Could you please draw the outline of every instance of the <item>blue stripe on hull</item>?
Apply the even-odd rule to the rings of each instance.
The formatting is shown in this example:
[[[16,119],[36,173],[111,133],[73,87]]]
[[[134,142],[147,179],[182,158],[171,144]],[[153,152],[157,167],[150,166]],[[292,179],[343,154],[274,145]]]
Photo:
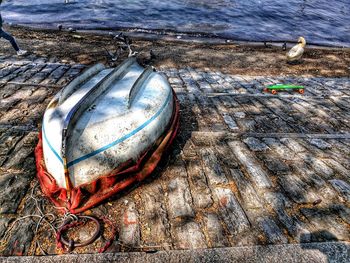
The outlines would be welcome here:
[[[46,135],[44,124],[43,122],[42,129],[44,139],[48,145],[51,150],[61,163],[63,164],[63,161],[59,154],[58,154],[50,143]]]

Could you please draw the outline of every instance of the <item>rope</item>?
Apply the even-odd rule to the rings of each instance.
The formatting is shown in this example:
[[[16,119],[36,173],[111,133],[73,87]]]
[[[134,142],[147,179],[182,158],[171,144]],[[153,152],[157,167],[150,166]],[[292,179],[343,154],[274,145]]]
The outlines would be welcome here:
[[[79,216],[68,214],[67,217],[68,218],[58,231],[57,230],[56,239],[57,247],[64,249],[66,248],[69,253],[76,247],[81,247],[86,246],[94,242],[100,235],[100,226],[98,220],[103,222],[111,227],[112,237],[106,241],[106,242],[98,251],[98,253],[102,253],[106,251],[110,247],[114,240],[117,233],[116,229],[113,223],[109,219],[105,217],[99,218],[88,216]],[[68,230],[85,224],[87,220],[83,221],[79,219],[88,219],[94,221],[97,225],[97,229],[95,234],[89,239],[81,243],[77,243],[73,240],[65,240],[63,237],[64,232]]]

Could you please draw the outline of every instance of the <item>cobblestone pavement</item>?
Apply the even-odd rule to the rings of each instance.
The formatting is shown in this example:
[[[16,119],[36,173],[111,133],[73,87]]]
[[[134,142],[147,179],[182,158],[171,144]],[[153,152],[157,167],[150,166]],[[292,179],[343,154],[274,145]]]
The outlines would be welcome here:
[[[190,69],[161,69],[166,73],[178,96],[181,106],[181,129],[170,154],[154,174],[144,182],[131,188],[88,212],[98,216],[105,215],[117,225],[119,230],[118,242],[113,244],[109,251],[127,250],[132,251],[185,249],[308,242],[317,242],[333,240],[350,241],[350,78],[263,77],[233,76],[207,70]],[[35,177],[35,166],[33,150],[37,142],[38,130],[45,107],[56,92],[83,69],[84,65],[68,65],[29,57],[22,60],[0,59],[0,204],[0,227],[1,249],[3,255],[52,254],[58,253],[51,229],[45,222],[37,226],[39,217],[30,216],[39,213],[38,206],[46,213],[55,213],[49,202],[42,198]],[[266,85],[280,82],[290,82],[305,85],[305,94],[281,92],[275,96],[261,92]],[[103,238],[99,238],[96,246],[91,245],[76,252],[95,252],[97,247],[103,243]],[[79,234],[80,239],[89,234],[89,230],[83,228]]]

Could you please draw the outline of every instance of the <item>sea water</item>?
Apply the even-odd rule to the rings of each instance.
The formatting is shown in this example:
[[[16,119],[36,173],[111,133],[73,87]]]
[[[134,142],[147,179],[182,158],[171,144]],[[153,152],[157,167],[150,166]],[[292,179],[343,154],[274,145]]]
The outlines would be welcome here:
[[[66,27],[73,27],[79,29],[103,29],[107,30],[130,29],[137,29],[147,32],[175,32],[195,33],[200,35],[215,36],[238,40],[255,41],[295,41],[298,36],[304,36],[309,43],[337,46],[350,46],[350,0],[221,0],[124,0],[70,0],[66,5],[64,0],[8,0],[3,3],[1,7],[4,20],[16,24],[45,27],[51,27],[60,24]]]

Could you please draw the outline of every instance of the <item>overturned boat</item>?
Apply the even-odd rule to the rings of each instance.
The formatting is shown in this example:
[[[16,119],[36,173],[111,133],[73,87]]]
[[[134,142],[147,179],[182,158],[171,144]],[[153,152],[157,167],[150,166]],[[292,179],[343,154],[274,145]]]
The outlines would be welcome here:
[[[165,76],[154,71],[153,67],[143,68],[137,63],[135,57],[127,59],[116,68],[105,68],[102,64],[98,64],[88,69],[70,83],[57,94],[48,105],[43,118],[42,131],[35,151],[37,164],[38,176],[43,192],[54,202],[57,207],[62,207],[73,213],[81,212],[95,205],[137,181],[143,180],[147,176],[155,169],[163,154],[168,148],[177,133],[179,118],[179,108],[176,97]]]

